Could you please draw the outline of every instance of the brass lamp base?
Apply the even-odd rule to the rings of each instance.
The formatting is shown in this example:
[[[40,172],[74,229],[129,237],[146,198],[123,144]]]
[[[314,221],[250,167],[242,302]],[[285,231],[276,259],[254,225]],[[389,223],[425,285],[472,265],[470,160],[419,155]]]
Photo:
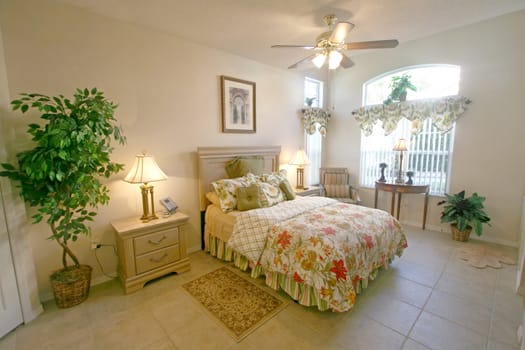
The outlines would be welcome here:
[[[297,179],[296,184],[297,182],[296,189],[304,189],[304,168],[302,167],[298,167],[297,170]]]
[[[140,186],[142,196],[143,214],[140,219],[144,222],[148,222],[155,219],[159,219],[158,218],[155,214],[154,203],[154,193],[153,186],[146,183],[144,183],[144,184]],[[151,214],[149,211],[148,199],[148,195],[150,195],[151,199]]]
[[[403,165],[403,151],[400,152],[399,168],[398,175],[395,181],[395,183],[402,184],[400,183],[404,183],[403,172],[402,173]]]

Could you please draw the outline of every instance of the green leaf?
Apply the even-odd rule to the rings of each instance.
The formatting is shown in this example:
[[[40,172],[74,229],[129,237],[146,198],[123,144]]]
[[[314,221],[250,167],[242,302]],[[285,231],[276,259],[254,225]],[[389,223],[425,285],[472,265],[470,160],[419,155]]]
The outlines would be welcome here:
[[[2,163],[1,166],[6,170],[11,170],[11,171],[15,170],[15,167],[12,165],[8,163]]]

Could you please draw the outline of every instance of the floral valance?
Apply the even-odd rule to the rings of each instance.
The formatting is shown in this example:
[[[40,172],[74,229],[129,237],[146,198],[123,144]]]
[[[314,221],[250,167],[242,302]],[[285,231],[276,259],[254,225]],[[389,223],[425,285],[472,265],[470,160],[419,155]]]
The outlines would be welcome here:
[[[318,130],[322,136],[325,136],[327,131],[327,125],[329,118],[330,120],[331,115],[328,111],[321,108],[315,107],[306,107],[301,110],[302,114],[302,119],[304,128],[307,133],[311,135],[315,133]]]
[[[454,123],[466,110],[467,105],[471,102],[468,98],[461,96],[450,96],[440,98],[393,103],[386,105],[382,104],[362,107],[352,112],[366,136],[371,135],[375,124],[380,120],[386,136],[395,130],[399,121],[404,118],[412,122],[412,133],[417,134],[421,132],[424,120],[430,117],[434,124],[440,131],[445,132],[449,131],[452,127]]]

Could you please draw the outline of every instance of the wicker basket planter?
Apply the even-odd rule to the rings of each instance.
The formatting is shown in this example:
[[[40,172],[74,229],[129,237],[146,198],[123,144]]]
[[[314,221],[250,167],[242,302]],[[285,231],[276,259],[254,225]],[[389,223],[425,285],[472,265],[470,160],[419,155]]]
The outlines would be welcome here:
[[[68,308],[79,304],[86,300],[89,294],[91,278],[92,267],[88,265],[80,265],[78,266],[72,266],[56,271],[50,276],[50,280],[55,299],[56,305],[60,308]]]
[[[464,242],[469,240],[469,237],[472,230],[472,227],[468,226],[467,227],[466,229],[462,231],[457,228],[455,224],[451,224],[452,239],[458,241]]]

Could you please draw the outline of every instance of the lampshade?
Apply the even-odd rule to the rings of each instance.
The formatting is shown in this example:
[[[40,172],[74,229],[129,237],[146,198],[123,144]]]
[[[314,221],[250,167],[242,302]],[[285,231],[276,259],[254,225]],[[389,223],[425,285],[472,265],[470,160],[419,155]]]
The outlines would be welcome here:
[[[157,181],[166,180],[168,177],[159,167],[151,155],[141,154],[136,156],[133,166],[123,181],[134,184],[139,183],[143,184],[140,187],[142,196],[143,214],[140,219],[144,222],[148,222],[151,220],[158,219],[155,213],[154,200],[154,190],[152,185],[147,183]],[[148,204],[148,198],[151,198],[151,204]]]
[[[312,60],[313,64],[318,68],[321,68],[323,65],[326,59],[326,53],[322,52],[324,53],[317,54]]]
[[[303,149],[299,149],[301,150],[298,150],[293,159],[291,160],[290,165],[293,165],[302,166],[310,164],[310,162],[304,150]]]
[[[343,58],[343,56],[339,51],[333,50],[329,52],[329,69],[333,70],[334,69],[338,68]]]
[[[134,163],[131,169],[127,175],[123,180],[130,183],[147,183],[157,181],[165,180],[169,177],[162,171],[154,160],[153,156],[144,154],[141,154],[136,156]]]
[[[396,151],[406,151],[408,150],[406,140],[402,138],[398,140],[394,146],[393,150]]]

